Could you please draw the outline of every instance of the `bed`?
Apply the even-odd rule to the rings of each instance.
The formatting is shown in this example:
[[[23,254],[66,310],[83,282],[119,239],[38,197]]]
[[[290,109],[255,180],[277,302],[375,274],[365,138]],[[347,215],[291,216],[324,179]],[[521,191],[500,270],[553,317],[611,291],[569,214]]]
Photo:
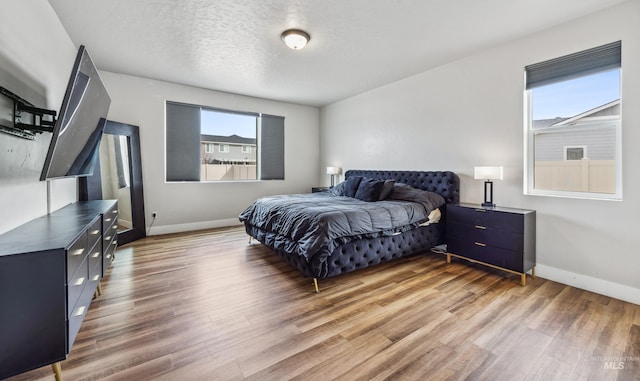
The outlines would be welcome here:
[[[253,202],[239,217],[248,235],[270,248],[304,276],[313,278],[316,293],[320,280],[372,266],[398,258],[424,252],[447,241],[445,235],[446,204],[459,203],[459,178],[455,173],[447,171],[398,171],[376,170],[350,170],[345,173],[345,181],[329,191],[309,194],[269,196],[260,198]],[[368,190],[375,188],[375,194],[358,193],[359,198],[355,198],[359,186]],[[386,198],[373,200],[385,193]],[[348,188],[357,182],[356,190]]]

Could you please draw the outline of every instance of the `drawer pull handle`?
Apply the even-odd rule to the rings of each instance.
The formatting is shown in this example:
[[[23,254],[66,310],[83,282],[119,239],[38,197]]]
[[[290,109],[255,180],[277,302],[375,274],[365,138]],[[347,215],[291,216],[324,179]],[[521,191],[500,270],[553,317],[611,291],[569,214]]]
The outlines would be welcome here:
[[[92,258],[98,258],[100,255],[100,251],[97,251],[93,253]]]
[[[105,236],[105,240],[109,241],[111,238],[111,236]]]
[[[79,316],[83,315],[85,310],[86,310],[86,306],[82,306],[76,309],[76,313],[74,313],[74,316]]]
[[[111,218],[106,218],[105,221],[107,222],[109,222],[113,219]]]
[[[84,248],[78,248],[80,249],[73,250],[71,254],[74,256],[76,256],[80,255],[84,253]]]
[[[111,258],[111,254],[107,254],[106,257],[106,259],[110,259]]]
[[[478,242],[474,242],[474,244],[478,246],[485,247],[486,245],[486,244]]]
[[[117,240],[114,240],[112,243],[112,245],[117,245]]]
[[[85,277],[82,277],[78,279],[74,284],[74,286],[79,286],[83,284],[85,280]]]
[[[92,277],[92,281],[96,281],[99,280],[100,276],[101,275],[95,275]]]
[[[118,212],[118,210],[113,210],[112,212],[113,214],[117,214]]]
[[[484,230],[488,229],[484,226],[479,225],[475,225],[475,228],[483,230]]]
[[[97,229],[90,232],[91,235],[96,235],[100,233],[100,231],[101,230]]]

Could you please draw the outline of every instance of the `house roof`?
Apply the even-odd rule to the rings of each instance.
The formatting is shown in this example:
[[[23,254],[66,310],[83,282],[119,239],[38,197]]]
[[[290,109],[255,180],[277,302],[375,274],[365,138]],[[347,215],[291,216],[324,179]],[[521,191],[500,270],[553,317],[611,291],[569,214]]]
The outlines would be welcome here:
[[[201,142],[229,143],[241,144],[246,145],[256,145],[256,138],[248,138],[239,136],[235,134],[230,136],[209,135],[205,134],[201,134]]]
[[[618,99],[570,117],[559,117],[548,119],[533,120],[533,128],[539,128],[552,127],[567,125],[574,123],[579,120],[594,119],[599,118],[601,119],[606,118],[610,119],[614,115],[619,115],[619,109],[615,109],[620,105],[620,99]]]

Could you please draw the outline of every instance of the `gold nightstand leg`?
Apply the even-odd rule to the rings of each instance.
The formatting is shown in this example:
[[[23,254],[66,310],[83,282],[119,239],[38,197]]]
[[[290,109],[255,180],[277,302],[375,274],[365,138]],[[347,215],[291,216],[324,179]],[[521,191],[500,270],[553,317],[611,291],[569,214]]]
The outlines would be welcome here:
[[[451,256],[448,252],[446,255],[447,259],[447,263],[451,263]]]
[[[532,278],[535,279],[535,266],[533,266],[532,269]]]
[[[313,278],[313,281],[316,294],[317,293],[319,293],[318,283],[317,278]]]
[[[57,362],[52,364],[52,368],[55,375],[55,380],[58,381],[63,381],[62,372],[60,362]]]
[[[522,286],[526,286],[526,273],[522,273],[521,276],[521,284]]]

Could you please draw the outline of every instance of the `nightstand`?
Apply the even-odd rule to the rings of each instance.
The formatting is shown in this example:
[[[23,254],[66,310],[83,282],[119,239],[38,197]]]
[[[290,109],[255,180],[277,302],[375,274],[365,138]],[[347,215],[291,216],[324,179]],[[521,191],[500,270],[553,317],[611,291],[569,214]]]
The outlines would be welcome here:
[[[332,188],[328,187],[312,187],[312,193],[322,192],[326,192],[330,190]]]
[[[450,263],[452,256],[520,275],[522,285],[526,286],[526,274],[531,270],[531,277],[535,278],[536,249],[535,245],[536,237],[536,211],[501,207],[486,208],[478,205],[461,203],[447,205],[447,262]]]

